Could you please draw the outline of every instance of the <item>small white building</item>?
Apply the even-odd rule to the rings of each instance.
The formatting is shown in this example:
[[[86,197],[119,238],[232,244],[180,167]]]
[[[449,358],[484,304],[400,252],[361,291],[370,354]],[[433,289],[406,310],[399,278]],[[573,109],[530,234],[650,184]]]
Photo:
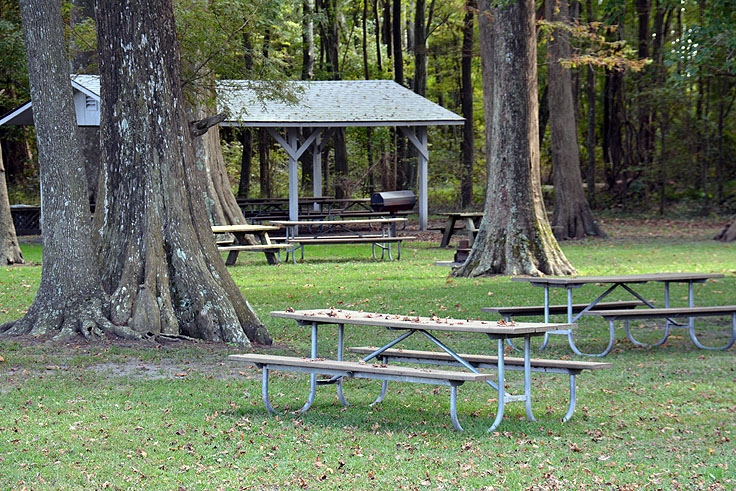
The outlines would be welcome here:
[[[85,127],[95,127],[99,126],[100,120],[100,81],[98,75],[73,75],[71,80],[78,125]],[[0,118],[0,125],[33,125],[32,103],[30,101]]]

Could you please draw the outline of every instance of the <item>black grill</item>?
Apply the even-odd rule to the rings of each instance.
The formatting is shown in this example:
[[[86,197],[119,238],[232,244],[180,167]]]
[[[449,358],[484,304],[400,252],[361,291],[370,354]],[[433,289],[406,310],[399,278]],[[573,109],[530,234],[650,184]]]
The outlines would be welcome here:
[[[377,212],[391,212],[408,210],[412,210],[416,203],[416,195],[410,190],[379,192],[372,194],[370,204],[372,209]]]

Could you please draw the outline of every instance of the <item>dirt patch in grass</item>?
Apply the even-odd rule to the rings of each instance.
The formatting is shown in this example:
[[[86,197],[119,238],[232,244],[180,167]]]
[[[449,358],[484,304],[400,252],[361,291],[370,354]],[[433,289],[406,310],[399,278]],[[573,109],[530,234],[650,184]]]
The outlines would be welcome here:
[[[89,370],[104,376],[127,377],[151,380],[194,376],[221,379],[240,377],[255,377],[258,372],[248,366],[231,362],[227,359],[228,355],[246,351],[245,348],[220,343],[191,340],[168,340],[162,338],[161,342],[149,342],[116,341],[93,343],[59,343],[28,336],[14,337],[0,345],[0,372],[6,371],[13,378],[24,379],[61,370]],[[267,349],[288,349],[288,346],[275,346]]]

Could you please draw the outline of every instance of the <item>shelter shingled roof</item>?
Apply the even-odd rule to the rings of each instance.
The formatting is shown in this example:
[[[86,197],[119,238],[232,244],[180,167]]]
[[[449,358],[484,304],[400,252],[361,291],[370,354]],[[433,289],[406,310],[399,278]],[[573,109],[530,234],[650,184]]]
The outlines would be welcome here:
[[[229,113],[228,118],[221,124],[229,126],[270,127],[325,127],[458,125],[464,123],[464,118],[390,80],[324,81],[298,81],[286,82],[285,86],[294,94],[296,102],[283,100],[263,100],[257,93],[257,82],[239,80],[223,80],[218,85],[219,111]]]

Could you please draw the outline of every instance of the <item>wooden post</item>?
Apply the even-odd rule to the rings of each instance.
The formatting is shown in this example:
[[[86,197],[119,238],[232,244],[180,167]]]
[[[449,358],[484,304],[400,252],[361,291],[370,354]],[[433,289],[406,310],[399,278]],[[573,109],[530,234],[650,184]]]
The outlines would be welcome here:
[[[320,133],[315,139],[313,145],[313,197],[322,197],[322,160],[321,156],[322,146],[322,138]],[[315,202],[314,205],[314,210],[319,211],[320,204]],[[314,131],[317,131],[321,133],[321,128]]]
[[[426,230],[428,225],[428,149],[427,126],[417,126],[416,128],[412,127],[400,127],[403,134],[408,138],[418,151],[418,182],[419,216],[419,224],[420,230]]]
[[[289,155],[289,219],[293,221],[298,220],[298,211],[299,213],[298,200],[299,183],[298,176],[298,158],[297,154],[298,140],[298,130],[294,127],[287,128],[287,136],[288,146],[286,148]]]

